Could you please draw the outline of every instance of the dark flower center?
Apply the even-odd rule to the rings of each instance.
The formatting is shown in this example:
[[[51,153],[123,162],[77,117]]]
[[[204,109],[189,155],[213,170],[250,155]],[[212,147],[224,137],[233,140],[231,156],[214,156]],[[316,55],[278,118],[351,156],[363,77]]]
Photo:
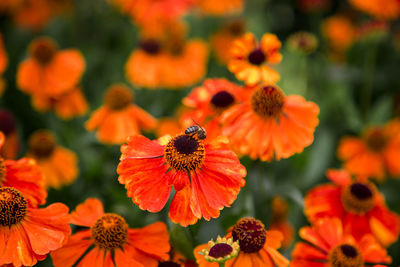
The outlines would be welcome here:
[[[158,267],[180,267],[181,265],[177,263],[170,261],[163,261],[165,262],[160,262],[158,265]]]
[[[124,218],[116,214],[111,213],[107,213],[97,220],[91,228],[92,233],[92,237],[94,241],[94,244],[103,249],[111,249],[122,248],[127,241],[128,237],[128,226]]]
[[[113,110],[121,110],[127,107],[132,103],[133,99],[133,94],[129,89],[129,88],[124,85],[114,85],[107,91],[104,100],[106,106]]]
[[[223,243],[217,243],[211,248],[208,255],[214,258],[218,258],[227,256],[232,253],[233,249],[229,244]]]
[[[141,41],[140,41],[139,45],[141,49],[145,51],[146,53],[154,55],[160,52],[161,48],[161,43],[153,39],[146,39]]]
[[[51,156],[54,150],[56,145],[54,136],[49,132],[45,130],[40,130],[38,131],[37,131],[33,134],[32,135],[29,140],[29,150],[35,157],[40,158],[47,158]]]
[[[356,247],[353,246],[348,244],[343,244],[338,246],[333,249],[332,250],[329,255],[329,260],[330,266],[335,267],[360,267],[364,265],[363,259],[361,254]]]
[[[9,227],[13,225],[17,224],[23,220],[27,213],[27,201],[19,191],[13,188],[9,187],[2,187],[0,190],[0,225]]]
[[[367,212],[373,208],[375,204],[374,201],[374,191],[369,185],[361,183],[354,183],[349,186],[343,188],[341,199],[344,207],[348,212],[359,214],[363,214]]]
[[[37,60],[40,64],[45,65],[46,65],[51,62],[53,58],[57,51],[57,45],[50,39],[45,37],[37,39],[33,42],[30,48],[30,53],[33,58]]]
[[[178,171],[193,171],[200,167],[204,161],[205,155],[205,151],[203,142],[195,135],[178,135],[169,141],[165,147],[164,152],[164,158],[172,168]]]
[[[261,221],[253,218],[242,218],[237,222],[233,228],[232,232],[232,236],[234,241],[239,241],[240,250],[246,253],[253,253],[259,251],[264,245],[266,241],[266,231],[264,226]]]
[[[5,177],[6,173],[6,167],[4,159],[1,156],[0,159],[0,185]]]
[[[365,138],[366,142],[368,148],[374,152],[380,152],[385,149],[386,146],[388,142],[388,139],[385,134],[383,130],[378,128],[373,128],[375,129],[371,129],[365,134]]]
[[[226,91],[221,91],[215,94],[214,94],[211,100],[212,106],[213,104],[216,108],[225,109],[232,105],[233,104],[235,100],[232,94]]]
[[[16,126],[16,124],[14,116],[9,112],[5,110],[1,110],[0,113],[0,131],[1,131],[6,135],[7,135],[15,130]]]
[[[251,99],[251,105],[253,110],[260,116],[264,118],[276,117],[281,114],[285,99],[285,96],[280,88],[276,86],[270,85],[272,86],[266,86],[255,90]]]
[[[260,65],[265,62],[266,58],[266,56],[263,51],[259,48],[258,48],[254,50],[248,55],[248,60],[251,64],[256,65]]]

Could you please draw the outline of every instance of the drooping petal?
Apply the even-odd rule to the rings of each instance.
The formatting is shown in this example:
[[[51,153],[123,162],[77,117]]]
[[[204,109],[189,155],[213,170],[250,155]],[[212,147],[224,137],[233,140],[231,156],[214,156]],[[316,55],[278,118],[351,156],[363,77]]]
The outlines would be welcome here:
[[[181,190],[176,192],[169,209],[169,217],[172,222],[180,224],[185,227],[189,225],[195,224],[198,220],[198,219],[193,213],[190,207],[191,188],[189,185]]]
[[[91,227],[103,214],[104,216],[104,209],[102,204],[98,199],[94,198],[89,198],[83,203],[78,205],[75,210],[71,214],[71,221],[73,224],[82,226]]]

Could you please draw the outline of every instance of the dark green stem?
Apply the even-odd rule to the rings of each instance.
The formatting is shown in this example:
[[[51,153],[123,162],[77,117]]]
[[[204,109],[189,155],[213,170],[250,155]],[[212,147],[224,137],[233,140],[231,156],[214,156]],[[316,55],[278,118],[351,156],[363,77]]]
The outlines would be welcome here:
[[[365,123],[367,116],[370,107],[372,95],[374,79],[374,75],[377,55],[378,45],[378,44],[374,42],[369,48],[369,50],[367,54],[366,53],[365,68],[365,78],[363,88],[361,93],[361,97],[360,101],[362,117]]]

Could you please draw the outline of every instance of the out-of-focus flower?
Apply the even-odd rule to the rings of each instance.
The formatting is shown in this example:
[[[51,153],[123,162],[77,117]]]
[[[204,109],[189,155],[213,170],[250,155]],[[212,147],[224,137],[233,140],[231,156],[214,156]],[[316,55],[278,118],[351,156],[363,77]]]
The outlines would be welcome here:
[[[299,32],[292,34],[288,37],[287,41],[287,45],[290,50],[306,54],[309,54],[313,52],[317,49],[318,45],[318,40],[314,34],[307,32]]]
[[[351,174],[375,178],[381,180],[385,178],[387,174],[393,176],[400,176],[400,161],[398,160],[400,157],[400,119],[395,119],[382,126],[373,126],[365,130],[361,137],[343,137],[339,144],[337,153],[339,158],[344,161],[344,166]]]
[[[72,223],[85,229],[75,233],[63,247],[51,253],[52,260],[55,267],[68,267],[73,266],[78,263],[78,266],[102,266],[106,267],[123,266],[133,266],[138,267],[157,266],[158,261],[168,259],[168,251],[170,250],[169,239],[169,235],[165,224],[161,222],[157,222],[142,228],[130,229],[124,218],[114,213],[104,213],[104,208],[100,201],[94,198],[89,198],[82,204],[78,205],[75,211],[71,213]]]
[[[208,242],[207,247],[197,253],[203,255],[205,260],[209,262],[224,263],[229,260],[238,256],[240,247],[238,240],[234,242],[232,237],[227,239],[226,237],[222,238],[219,235],[215,242],[212,240]]]
[[[4,72],[6,68],[8,63],[8,59],[6,51],[4,45],[1,33],[0,34],[0,96],[1,96],[5,89],[6,84],[4,79],[1,77]]]
[[[400,14],[400,2],[397,0],[385,0],[384,3],[379,0],[349,0],[349,2],[355,8],[372,16],[379,19],[389,20],[393,20],[398,18]]]
[[[67,206],[61,203],[55,203],[45,208],[41,209],[34,208],[29,206],[27,199],[19,190],[11,187],[0,187],[0,194],[0,265],[8,264],[12,264],[17,267],[22,266],[32,266],[36,264],[38,260],[44,260],[49,252],[56,250],[66,243],[71,233],[71,229],[69,225],[70,219]]]
[[[88,104],[86,100],[79,87],[77,87],[62,94],[58,96],[48,96],[40,94],[36,94],[32,95],[32,103],[34,107],[38,110],[42,112],[54,110],[59,117],[63,119],[70,119],[74,117],[83,115],[87,112],[88,108]]]
[[[231,72],[235,74],[236,78],[239,80],[245,81],[246,85],[254,85],[260,82],[268,83],[276,83],[280,78],[279,73],[271,68],[268,64],[276,64],[280,62],[283,56],[279,52],[281,47],[281,43],[276,35],[268,33],[263,35],[260,43],[256,41],[255,36],[251,33],[246,33],[241,37],[234,41],[231,50],[231,55],[228,63],[228,67]]]
[[[241,87],[225,79],[215,78],[213,79],[208,79],[203,82],[203,85],[192,90],[190,94],[182,100],[183,104],[193,109],[192,111],[188,111],[184,116],[191,119],[197,123],[203,125],[207,132],[208,137],[214,138],[221,134],[222,130],[219,120],[220,115],[232,105],[243,102],[245,92]]]
[[[0,131],[4,133],[6,139],[2,147],[0,152],[0,156],[4,157],[6,159],[14,159],[17,157],[19,146],[18,135],[16,125],[16,120],[13,114],[10,112],[6,110],[0,109]]]
[[[270,161],[275,158],[277,160],[289,157],[296,153],[302,152],[305,147],[310,145],[314,139],[313,133],[319,122],[317,117],[319,113],[319,108],[314,102],[308,102],[302,97],[298,95],[285,96],[282,90],[275,85],[260,85],[255,87],[253,94],[249,94],[245,102],[233,106],[222,114],[221,120],[223,124],[223,134],[227,136],[233,148],[241,154],[248,155],[253,159],[259,159],[263,161]]]
[[[17,84],[20,89],[25,92],[31,94],[45,95],[48,97],[58,96],[72,89],[74,89],[79,82],[85,68],[85,62],[83,56],[78,50],[74,49],[58,50],[57,45],[54,40],[47,37],[40,37],[31,42],[29,49],[29,58],[20,63],[17,73]]]
[[[220,62],[226,65],[230,58],[230,50],[233,44],[234,40],[242,36],[245,32],[245,25],[244,21],[240,20],[236,20],[229,23],[225,25],[221,29],[211,36],[210,42],[215,55]]]
[[[163,118],[159,120],[158,126],[156,130],[156,134],[158,138],[162,137],[166,135],[173,136],[178,134],[182,131],[184,127],[182,127],[178,119],[178,118],[171,117],[173,118]]]
[[[365,234],[373,234],[384,246],[388,246],[397,240],[400,229],[400,220],[398,215],[392,212],[387,208],[383,197],[372,183],[360,180],[353,181],[348,173],[343,170],[331,170],[327,172],[327,177],[336,184],[319,185],[308,193],[305,198],[305,213],[311,222],[314,222],[321,218],[328,217],[338,217],[343,223],[343,228],[345,232],[350,234],[359,241]]]
[[[263,223],[257,219],[251,218],[242,218],[232,227],[228,231],[226,238],[233,238],[233,242],[239,242],[240,251],[238,256],[232,259],[228,260],[225,264],[226,267],[240,267],[244,266],[249,267],[266,266],[271,267],[273,266],[284,267],[289,265],[289,261],[277,251],[281,247],[281,243],[283,238],[280,232],[272,230],[267,231]],[[208,244],[204,244],[196,247],[194,253],[199,267],[218,267],[218,263],[214,262],[209,262],[199,253],[208,247]]]
[[[359,39],[366,40],[364,39],[372,40],[370,39],[375,40],[375,39],[380,40],[382,39],[388,34],[389,30],[389,25],[387,22],[383,21],[368,21],[364,23],[358,28],[358,32],[357,34]]]
[[[322,24],[322,32],[329,45],[332,50],[333,56],[340,59],[347,50],[355,41],[357,36],[357,32],[356,28],[353,24],[350,19],[342,15],[334,15],[324,20]]]
[[[270,230],[276,230],[281,232],[283,236],[282,246],[285,248],[289,247],[293,241],[294,235],[294,227],[287,218],[289,210],[289,207],[287,201],[281,197],[277,196],[272,199],[271,209],[272,207],[272,216],[270,226]]]
[[[27,154],[28,157],[35,159],[43,174],[45,187],[50,187],[59,188],[62,186],[71,184],[77,177],[78,173],[77,158],[76,154],[72,151],[56,144],[55,138],[53,134],[46,130],[38,130],[31,135],[29,139],[29,148]]]
[[[36,208],[39,205],[45,203],[47,195],[47,193],[44,187],[44,181],[43,176],[40,169],[36,164],[34,160],[29,158],[22,158],[16,161],[12,160],[6,160],[0,156],[0,187],[12,187],[19,190],[23,194],[29,205]],[[0,150],[3,150],[3,146],[5,139],[3,132],[0,131]],[[1,215],[1,208],[0,213]]]
[[[328,10],[331,6],[331,0],[297,0],[297,3],[301,11],[302,10],[304,12],[323,12]]]
[[[127,190],[127,194],[140,209],[156,212],[160,211],[165,205],[169,198],[172,186],[176,192],[169,209],[169,217],[175,223],[179,223],[183,226],[196,223],[197,220],[203,217],[207,220],[218,217],[223,208],[232,204],[240,190],[245,184],[246,169],[242,166],[234,153],[228,149],[224,138],[215,139],[210,142],[206,142],[201,135],[195,131],[185,134],[180,134],[170,139],[166,145],[161,145],[156,141],[152,141],[143,136],[135,136],[128,138],[128,144],[121,147],[122,157],[117,169],[119,182],[124,185]]]
[[[86,129],[90,131],[97,130],[97,137],[101,142],[111,144],[120,144],[125,142],[127,137],[140,134],[140,129],[149,130],[155,128],[157,122],[155,118],[132,102],[134,97],[134,95],[128,87],[122,84],[113,84],[107,91],[104,98],[104,104],[92,114],[90,118],[86,123]]]
[[[357,241],[350,235],[345,234],[340,219],[336,218],[326,218],[318,220],[312,227],[304,227],[299,230],[300,237],[306,241],[297,243],[293,251],[292,256],[291,267],[299,267],[308,266],[312,267],[323,266],[343,266],[364,267],[376,264],[386,264],[391,262],[391,258],[387,254],[386,250],[378,244],[372,235],[366,235],[361,240]]]
[[[193,259],[188,259],[176,250],[171,245],[171,249],[169,253],[169,259],[165,261],[160,261],[157,267],[198,267],[198,266],[195,261],[191,260]]]
[[[244,4],[244,0],[221,0],[217,1],[209,0],[195,0],[195,3],[196,7],[200,8],[201,12],[208,15],[218,16],[222,16],[231,14],[236,13],[241,13],[243,10]]]

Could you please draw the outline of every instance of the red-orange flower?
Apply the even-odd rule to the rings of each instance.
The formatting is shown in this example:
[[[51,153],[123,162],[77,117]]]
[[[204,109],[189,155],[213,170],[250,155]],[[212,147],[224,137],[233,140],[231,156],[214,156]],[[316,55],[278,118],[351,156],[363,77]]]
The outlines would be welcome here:
[[[13,114],[10,112],[6,110],[0,109],[0,131],[3,132],[6,138],[1,148],[0,155],[6,159],[14,159],[17,157],[19,146],[18,136],[16,124],[16,120]]]
[[[33,40],[29,47],[29,58],[20,63],[17,73],[17,83],[19,88],[23,91],[30,94],[40,94],[49,96],[58,96],[74,88],[78,83],[82,75],[85,68],[85,62],[81,53],[75,49],[58,50],[57,45],[53,40],[47,37],[41,37]]]
[[[268,267],[284,267],[289,265],[289,261],[277,251],[280,248],[283,237],[280,232],[272,230],[267,231],[263,223],[257,219],[251,218],[242,218],[232,227],[228,231],[227,238],[233,237],[233,241],[239,241],[240,251],[238,256],[225,262],[225,267],[259,267],[263,266]],[[218,263],[214,262],[208,262],[199,252],[206,248],[208,244],[203,244],[195,248],[194,253],[199,267],[219,267]]]
[[[5,88],[5,82],[1,76],[5,70],[7,66],[8,63],[8,59],[7,54],[5,50],[1,33],[0,34],[0,96],[1,96]]]
[[[243,11],[244,1],[245,0],[221,0],[217,1],[209,0],[195,0],[196,2],[196,6],[199,7],[202,12],[209,15],[220,16],[226,15],[234,13],[239,13]]]
[[[95,111],[93,113],[90,118],[86,123],[86,129],[92,131],[97,129],[97,136],[100,141],[104,143],[115,144],[120,144],[124,142],[128,136],[137,135],[139,134],[141,129],[148,130],[155,128],[157,121],[149,113],[132,103],[133,99],[133,94],[129,88],[122,84],[116,84],[109,87],[104,98],[104,105]]]
[[[16,189],[20,190],[28,202],[31,207],[36,207],[40,204],[44,204],[47,196],[47,192],[44,188],[44,182],[42,174],[40,168],[36,164],[34,160],[29,158],[22,158],[16,161],[12,160],[6,160],[0,156],[0,186],[7,187],[13,187]],[[4,134],[0,130],[0,149],[1,151],[5,140]]]
[[[44,178],[44,187],[50,187],[59,188],[62,186],[70,184],[77,178],[78,173],[77,158],[76,154],[72,151],[56,144],[55,138],[53,134],[46,130],[38,130],[31,135],[29,139],[29,148],[27,154],[28,157],[35,159],[43,174]]]
[[[387,174],[393,176],[400,176],[400,161],[398,160],[400,157],[400,119],[394,119],[386,124],[385,126],[374,126],[369,128],[362,134],[361,138],[353,137],[343,137],[339,144],[337,153],[339,158],[344,161],[344,166],[351,174],[369,177],[373,177],[381,180],[385,178]]]
[[[68,212],[68,207],[61,203],[55,203],[45,208],[41,209],[30,207],[26,198],[21,192],[14,188],[10,187],[0,187],[0,265],[7,264],[12,264],[17,267],[22,266],[32,266],[36,264],[38,260],[43,260],[49,252],[56,250],[66,243],[71,233],[71,229],[69,225],[70,219]]]
[[[51,253],[52,260],[55,267],[61,267],[80,266],[97,266],[110,267],[119,266],[154,267],[158,267],[158,261],[168,259],[168,251],[170,250],[169,239],[169,235],[165,224],[161,222],[157,222],[142,228],[134,229],[130,229],[124,218],[114,213],[104,213],[103,206],[99,200],[94,198],[89,198],[82,204],[78,205],[76,209],[71,215],[73,223],[86,229],[79,231],[73,235],[65,246]]]
[[[379,245],[372,235],[365,235],[361,240],[357,241],[350,235],[344,233],[340,219],[336,218],[325,218],[319,220],[311,227],[303,227],[298,234],[307,242],[301,242],[297,243],[292,254],[291,267],[307,267],[340,266],[365,267],[376,264],[381,264],[390,263],[391,259],[387,254],[386,250]]]
[[[32,103],[34,107],[38,110],[42,112],[54,110],[57,116],[63,119],[70,119],[74,117],[83,115],[87,112],[88,108],[88,104],[86,100],[79,87],[70,90],[58,96],[49,96],[41,94],[32,94]]]
[[[224,125],[223,132],[229,139],[230,143],[236,151],[242,154],[248,155],[253,159],[259,159],[263,161],[270,161],[274,158],[278,160],[292,156],[293,154],[302,152],[304,148],[313,142],[313,135],[315,128],[318,124],[318,118],[319,108],[315,103],[306,101],[303,97],[296,95],[285,96],[281,89],[275,85],[256,86],[251,96],[250,94],[244,103],[235,105],[223,113],[221,119]]]
[[[359,240],[366,234],[373,234],[385,247],[396,241],[400,232],[400,219],[398,215],[390,211],[386,206],[383,197],[372,183],[361,180],[352,181],[350,176],[345,170],[331,170],[327,172],[327,177],[336,184],[327,184],[318,186],[308,192],[305,198],[305,213],[311,222],[314,222],[320,218],[327,217],[338,217],[343,223],[343,228],[346,233],[349,233]]]
[[[203,125],[207,132],[207,136],[214,138],[221,134],[222,129],[219,122],[219,118],[222,113],[234,104],[239,103],[244,99],[244,90],[239,86],[225,79],[213,78],[215,79],[206,79],[203,83],[203,85],[195,88],[188,96],[183,99],[183,104],[193,109],[184,115],[193,125],[193,121],[202,125]]]
[[[258,43],[252,33],[246,33],[240,38],[234,41],[231,50],[231,56],[228,62],[228,67],[231,72],[235,74],[237,79],[244,81],[248,85],[254,85],[260,82],[268,83],[276,83],[280,78],[279,73],[271,68],[268,64],[276,64],[280,62],[283,56],[279,52],[281,47],[281,43],[276,35],[268,33],[263,35],[260,43]]]
[[[128,138],[128,144],[121,147],[122,157],[117,169],[120,183],[125,185],[128,195],[139,208],[153,212],[158,212],[164,207],[169,198],[172,186],[176,192],[169,209],[169,217],[175,223],[179,223],[184,226],[194,223],[203,216],[207,220],[218,217],[223,208],[232,204],[240,190],[245,184],[244,178],[246,171],[232,151],[228,150],[222,140],[216,139],[211,142],[206,142],[196,134],[190,133],[178,135],[169,140],[166,145],[161,145],[156,141],[152,141],[143,136],[135,136]]]
[[[366,13],[379,19],[392,20],[397,19],[400,15],[400,2],[397,0],[385,0],[384,4],[379,0],[349,0],[350,3],[357,9]]]

